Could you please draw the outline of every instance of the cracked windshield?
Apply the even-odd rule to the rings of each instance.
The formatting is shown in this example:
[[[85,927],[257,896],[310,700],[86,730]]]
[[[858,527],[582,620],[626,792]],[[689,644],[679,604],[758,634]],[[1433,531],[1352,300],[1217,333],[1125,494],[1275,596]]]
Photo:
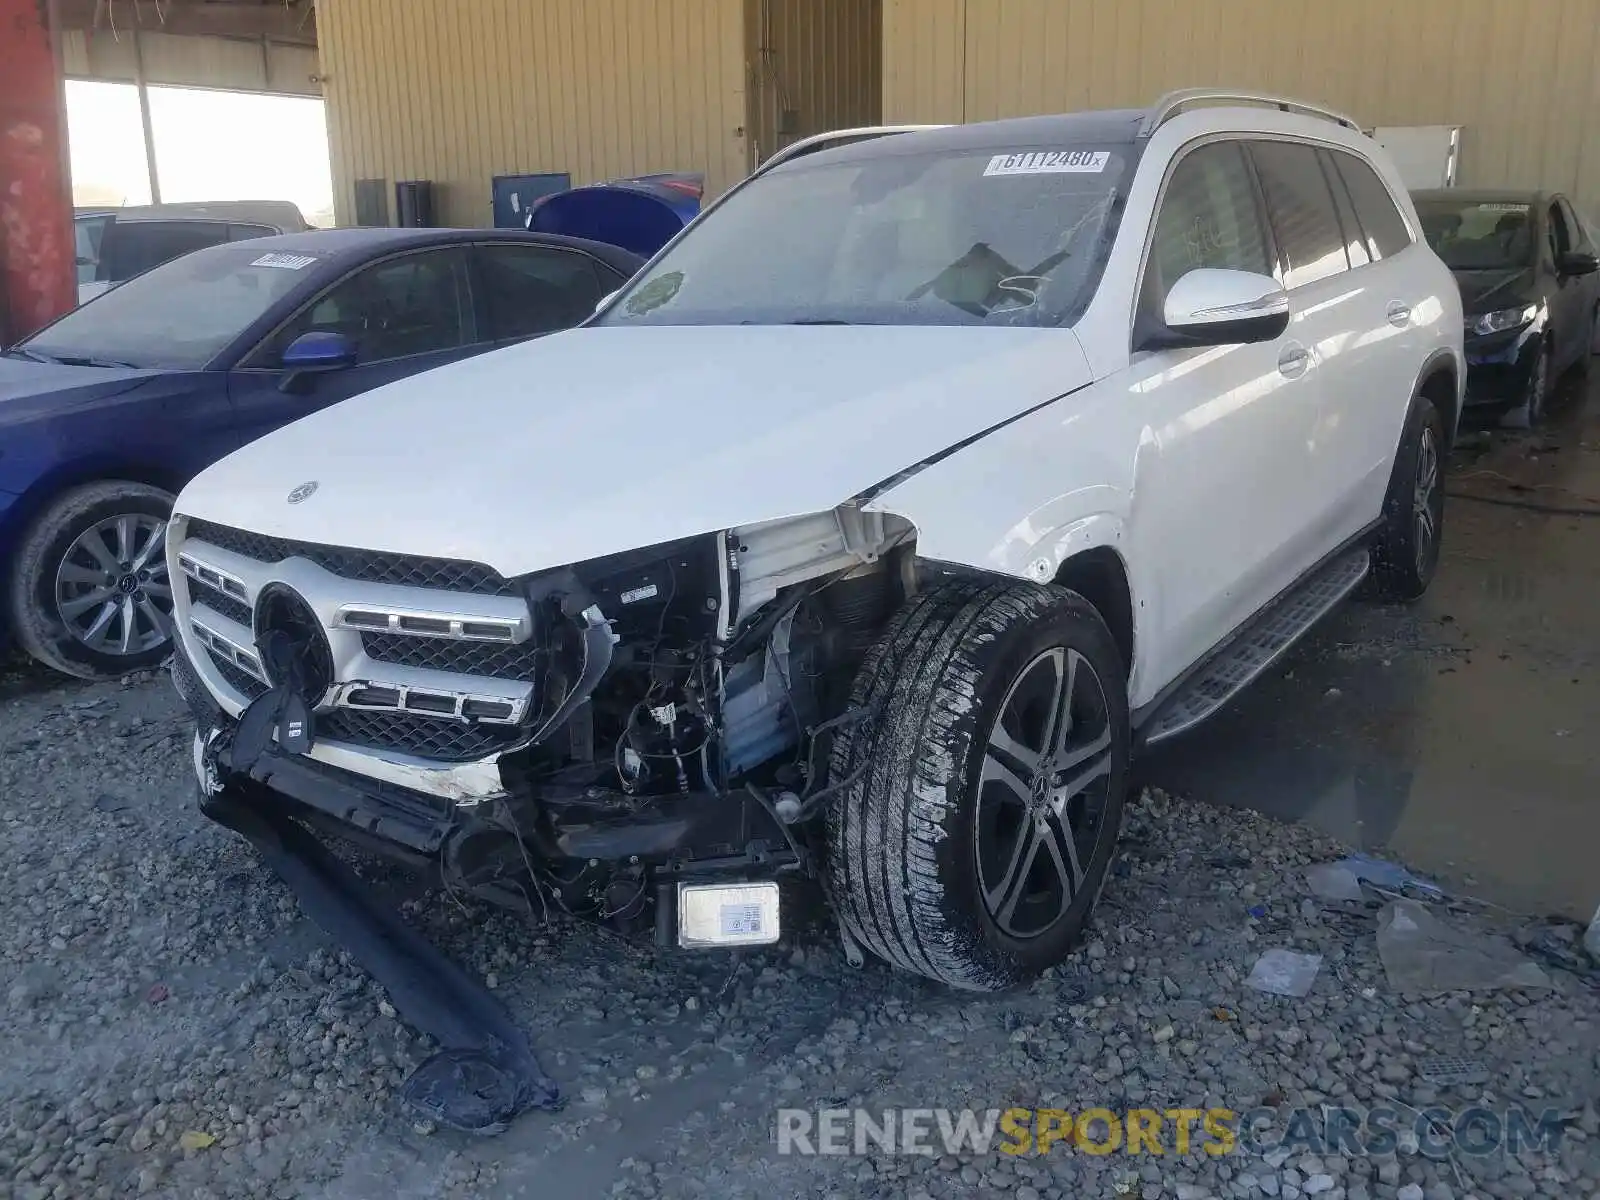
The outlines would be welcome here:
[[[1108,241],[1124,160],[1115,150],[1076,148],[998,154],[991,148],[916,154],[853,153],[843,161],[798,160],[743,188],[649,272],[601,319],[600,324],[798,324],[1059,325],[1074,319],[1091,293],[1102,248]]]

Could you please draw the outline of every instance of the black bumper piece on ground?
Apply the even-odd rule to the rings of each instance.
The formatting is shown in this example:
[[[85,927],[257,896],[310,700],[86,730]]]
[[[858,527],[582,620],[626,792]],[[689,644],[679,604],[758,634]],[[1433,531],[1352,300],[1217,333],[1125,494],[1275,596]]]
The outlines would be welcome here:
[[[499,1000],[377,899],[370,888],[303,826],[243,787],[226,787],[217,795],[200,797],[204,814],[247,839],[296,895],[303,909],[333,940],[347,946],[359,963],[382,985],[404,1020],[439,1043],[441,1049],[407,1080],[402,1097],[419,1115],[456,1129],[485,1134],[498,1133],[518,1114],[532,1108],[555,1109],[563,1103],[555,1082],[542,1071],[528,1041]]]

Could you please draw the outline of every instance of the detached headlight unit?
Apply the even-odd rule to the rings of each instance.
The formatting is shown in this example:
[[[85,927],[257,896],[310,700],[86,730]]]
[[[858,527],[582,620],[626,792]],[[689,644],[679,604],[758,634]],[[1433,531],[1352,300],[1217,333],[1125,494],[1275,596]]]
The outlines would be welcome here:
[[[1520,328],[1532,322],[1537,315],[1538,309],[1536,305],[1530,304],[1520,307],[1504,309],[1466,318],[1464,323],[1467,332],[1482,335],[1489,335]]]

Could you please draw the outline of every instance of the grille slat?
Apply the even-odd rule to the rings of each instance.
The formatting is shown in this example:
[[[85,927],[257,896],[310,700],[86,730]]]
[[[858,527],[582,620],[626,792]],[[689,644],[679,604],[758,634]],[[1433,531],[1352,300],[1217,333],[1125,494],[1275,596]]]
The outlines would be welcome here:
[[[246,603],[190,576],[185,576],[188,587],[188,597],[191,604],[203,604],[248,629],[252,627],[252,612]]]
[[[530,682],[537,681],[542,664],[542,654],[532,642],[512,645],[416,637],[383,633],[363,632],[362,638],[363,649],[370,658],[387,664]]]
[[[233,689],[248,700],[253,700],[269,690],[267,685],[212,651],[206,650],[212,665]]]
[[[194,519],[188,525],[187,536],[258,562],[274,562],[293,557],[302,557],[341,577],[360,581],[488,595],[511,596],[518,594],[517,586],[483,564],[374,551],[282,539]]]
[[[440,761],[465,762],[483,758],[513,743],[522,732],[514,726],[485,726],[401,714],[338,709],[316,716],[316,736],[358,745],[370,746]]]

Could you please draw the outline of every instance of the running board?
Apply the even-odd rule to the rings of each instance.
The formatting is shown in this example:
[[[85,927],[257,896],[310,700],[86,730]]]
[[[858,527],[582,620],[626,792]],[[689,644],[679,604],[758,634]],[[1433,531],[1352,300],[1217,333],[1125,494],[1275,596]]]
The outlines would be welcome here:
[[[1247,625],[1158,708],[1140,732],[1142,744],[1148,746],[1180,734],[1207,719],[1266,670],[1361,583],[1371,567],[1368,549],[1359,547],[1333,560],[1293,591],[1275,601]]]

